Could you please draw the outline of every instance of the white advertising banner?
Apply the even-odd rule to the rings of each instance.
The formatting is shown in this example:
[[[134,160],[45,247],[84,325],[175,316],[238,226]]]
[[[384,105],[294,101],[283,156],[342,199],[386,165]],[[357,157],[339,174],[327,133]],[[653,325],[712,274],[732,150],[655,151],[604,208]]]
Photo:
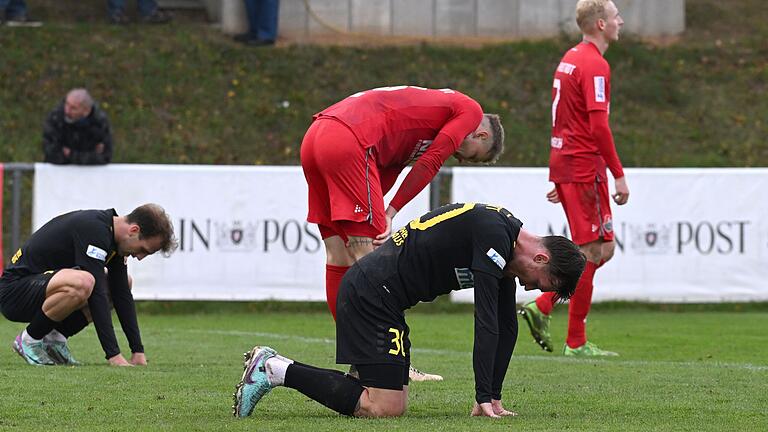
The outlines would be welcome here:
[[[752,169],[625,169],[630,193],[629,202],[623,206],[612,204],[614,228],[617,246],[614,258],[595,273],[594,301],[622,300],[652,302],[719,302],[768,301],[768,168]],[[524,228],[538,235],[568,234],[567,223],[561,206],[549,203],[544,196],[554,185],[548,182],[548,168],[488,168],[453,168],[452,201],[485,202],[504,206],[524,222]],[[472,301],[472,292],[459,292],[453,294],[456,301]],[[518,302],[534,298],[539,292],[518,291]],[[613,179],[608,183],[613,194]]]
[[[179,249],[168,259],[156,254],[139,262],[129,258],[129,272],[134,280],[134,297],[138,299],[181,300],[325,300],[325,253],[317,227],[305,221],[307,212],[307,187],[301,167],[158,165],[117,164],[95,167],[35,164],[33,227],[37,229],[53,217],[72,210],[114,208],[123,216],[139,205],[149,202],[161,204],[172,218],[179,241]],[[429,191],[427,187],[395,217],[394,226],[402,225],[429,210]],[[406,169],[393,188],[394,192],[406,174]],[[387,204],[392,197],[391,192],[384,198]]]

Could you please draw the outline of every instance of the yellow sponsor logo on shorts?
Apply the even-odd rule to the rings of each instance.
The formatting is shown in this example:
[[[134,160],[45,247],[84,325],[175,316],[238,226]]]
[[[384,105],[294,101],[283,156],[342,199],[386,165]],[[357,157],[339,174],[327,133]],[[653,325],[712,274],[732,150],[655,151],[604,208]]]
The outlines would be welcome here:
[[[15,265],[22,255],[22,253],[21,249],[18,249],[16,253],[12,256],[11,261]]]

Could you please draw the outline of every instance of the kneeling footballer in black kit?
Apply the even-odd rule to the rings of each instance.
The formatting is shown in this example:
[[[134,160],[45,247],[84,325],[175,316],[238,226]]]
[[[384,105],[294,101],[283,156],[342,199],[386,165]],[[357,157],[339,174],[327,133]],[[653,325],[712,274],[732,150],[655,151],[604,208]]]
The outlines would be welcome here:
[[[457,203],[436,209],[396,231],[386,243],[356,263],[344,276],[337,301],[337,363],[354,365],[360,374],[358,379],[339,371],[319,368],[283,357],[270,347],[255,347],[245,355],[245,370],[235,393],[234,415],[240,417],[249,416],[263,396],[277,386],[289,387],[341,414],[359,417],[390,417],[403,415],[407,407],[410,354],[409,329],[403,312],[421,301],[429,301],[455,290],[474,288],[475,315],[473,365],[476,392],[472,415],[495,417],[515,414],[503,408],[501,397],[502,385],[517,338],[517,321],[515,311],[515,278],[528,290],[554,291],[563,300],[570,298],[585,266],[585,257],[571,241],[561,236],[537,237],[522,229],[522,223],[506,209],[485,204]]]
[[[38,366],[60,364],[71,365],[78,364],[69,350],[67,339],[81,331],[92,321],[108,363],[117,366],[147,365],[140,334],[126,263],[127,256],[132,256],[139,260],[158,251],[169,254],[176,246],[171,220],[162,208],[155,204],[144,204],[125,216],[118,216],[114,209],[102,210],[80,210],[57,216],[37,230],[22,247],[17,250],[0,278],[0,311],[8,320],[30,324],[13,340],[12,347],[27,363]],[[111,312],[114,307],[132,352],[130,360],[125,359],[120,350],[112,324]]]

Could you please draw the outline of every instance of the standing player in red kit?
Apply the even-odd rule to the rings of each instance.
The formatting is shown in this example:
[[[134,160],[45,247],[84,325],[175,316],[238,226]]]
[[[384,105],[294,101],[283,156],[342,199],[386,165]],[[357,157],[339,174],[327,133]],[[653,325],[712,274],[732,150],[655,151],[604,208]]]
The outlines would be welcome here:
[[[556,70],[553,84],[552,127],[550,162],[550,181],[555,182],[555,188],[546,195],[551,203],[562,203],[570,228],[572,239],[586,255],[587,263],[574,295],[570,300],[568,332],[564,354],[570,356],[616,356],[614,352],[600,349],[586,339],[586,318],[590,309],[595,271],[613,256],[615,247],[606,171],[606,165],[615,180],[614,202],[619,205],[627,204],[629,191],[608,122],[610,103],[610,67],[603,55],[611,42],[617,41],[623,21],[614,3],[609,0],[579,0],[576,6],[577,23],[583,34],[583,41],[568,51],[563,57]],[[535,340],[547,351],[553,350],[549,328],[550,314],[556,300],[550,293],[544,293],[534,301],[525,305],[520,312],[527,322]]]
[[[326,248],[326,290],[328,306],[335,320],[338,287],[347,269],[361,258],[385,242],[390,237],[392,220],[399,210],[427,186],[451,154],[460,161],[494,163],[503,150],[503,128],[497,115],[484,113],[476,101],[457,91],[449,89],[429,89],[412,86],[397,86],[372,89],[354,94],[318,113],[304,137],[301,148],[301,162],[309,188],[308,222],[317,223]],[[383,197],[392,187],[401,171],[410,164],[412,168],[386,209]],[[414,381],[441,380],[440,376],[421,373],[412,367],[410,375]]]

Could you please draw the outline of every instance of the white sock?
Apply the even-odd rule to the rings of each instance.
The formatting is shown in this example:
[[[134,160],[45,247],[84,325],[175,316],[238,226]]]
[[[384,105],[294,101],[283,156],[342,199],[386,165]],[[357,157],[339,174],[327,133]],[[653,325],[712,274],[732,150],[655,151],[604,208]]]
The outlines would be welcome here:
[[[279,354],[276,354],[274,357],[279,359],[290,364],[294,362],[293,360],[283,356]]]
[[[265,368],[267,373],[267,377],[272,387],[284,385],[285,377],[288,366],[293,363],[293,361],[281,356],[276,356],[269,359],[265,362]]]
[[[54,329],[45,336],[43,340],[47,342],[56,342],[65,343],[67,342],[67,338],[62,334],[56,330]]]
[[[22,337],[21,335],[22,340],[28,343],[33,342],[39,342],[42,340],[40,339],[35,339],[33,338],[28,334],[26,328],[22,333]]]

